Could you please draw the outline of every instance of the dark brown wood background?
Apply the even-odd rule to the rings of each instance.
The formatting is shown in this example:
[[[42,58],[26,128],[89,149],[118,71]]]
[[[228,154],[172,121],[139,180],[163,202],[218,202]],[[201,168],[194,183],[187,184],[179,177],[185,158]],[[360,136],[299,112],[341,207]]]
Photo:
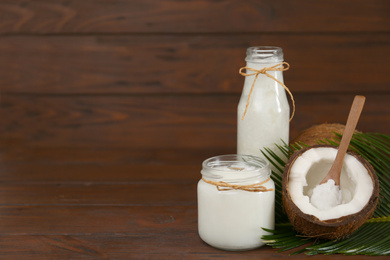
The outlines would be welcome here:
[[[87,256],[140,256],[147,249],[150,254],[168,255],[174,250],[180,257],[187,253],[208,255],[216,253],[200,242],[196,232],[196,185],[202,160],[218,154],[234,153],[236,148],[236,109],[244,81],[237,70],[244,65],[246,47],[260,45],[281,46],[292,69],[284,73],[286,83],[296,99],[296,115],[291,125],[291,138],[310,125],[327,122],[345,122],[354,94],[366,95],[367,100],[358,128],[362,131],[390,134],[390,2],[386,0],[300,0],[296,1],[266,0],[249,1],[227,0],[174,1],[140,0],[126,1],[80,0],[0,0],[0,7],[0,216],[0,253],[8,257],[26,254],[70,257]],[[182,246],[183,232],[191,235],[184,238],[194,244]],[[161,235],[169,233],[170,240]]]

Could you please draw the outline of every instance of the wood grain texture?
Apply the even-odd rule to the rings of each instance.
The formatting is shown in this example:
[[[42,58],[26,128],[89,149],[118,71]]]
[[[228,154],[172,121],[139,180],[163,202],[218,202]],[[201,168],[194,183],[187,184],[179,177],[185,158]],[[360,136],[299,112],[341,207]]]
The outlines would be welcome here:
[[[8,259],[23,256],[27,256],[31,259],[42,259],[42,255],[51,259],[135,259],[213,259],[217,258],[232,259],[274,259],[272,258],[292,259],[376,259],[380,260],[389,258],[383,257],[351,256],[311,256],[301,255],[289,256],[290,251],[277,253],[272,249],[266,246],[256,250],[240,252],[229,252],[216,249],[209,246],[201,241],[196,231],[188,233],[184,241],[182,233],[173,233],[168,236],[157,234],[96,234],[84,235],[80,234],[72,235],[67,234],[49,235],[15,235],[6,240],[1,240],[0,245],[3,249],[3,257]]]
[[[364,1],[360,0],[337,0],[327,1],[321,0],[314,3],[309,0],[301,0],[297,3],[282,0],[242,1],[233,0],[215,1],[210,0],[194,1],[176,1],[172,0],[166,1],[145,0],[131,1],[95,1],[89,0],[79,1],[75,0],[67,1],[56,0],[52,1],[39,0],[39,1],[10,0],[1,2],[0,7],[1,16],[0,23],[0,33],[39,33],[43,34],[54,33],[127,33],[162,32],[166,33],[233,32],[331,32],[360,31],[379,32],[388,31],[390,6],[387,0]]]
[[[357,128],[362,131],[390,134],[390,70],[390,1],[338,0],[300,1],[266,0],[253,1],[221,0],[180,1],[134,0],[99,1],[85,0],[2,0],[0,7],[0,259],[206,259],[217,258],[236,259],[309,258],[305,255],[287,256],[289,252],[279,253],[268,247],[246,252],[228,252],[215,249],[202,242],[197,232],[196,185],[199,179],[202,161],[214,155],[236,153],[236,109],[244,80],[237,72],[244,62],[246,48],[258,45],[281,46],[292,69],[284,73],[285,82],[294,94],[297,106],[296,114],[290,126],[290,138],[308,126],[326,122],[345,123],[354,94],[366,95],[367,101]],[[321,256],[309,259],[367,259],[363,256]]]
[[[49,37],[13,36],[0,38],[0,49],[2,56],[0,63],[0,88],[3,93],[90,94],[138,94],[195,93],[199,94],[216,93],[241,93],[244,78],[238,74],[239,67],[245,66],[246,47],[265,44],[283,47],[286,61],[291,65],[291,70],[284,72],[285,82],[293,93],[306,92],[328,92],[389,91],[390,38],[388,34],[333,34],[329,35],[315,34],[289,35],[265,34],[247,35],[243,34],[231,35],[153,35],[105,36],[55,36]]]
[[[27,145],[39,146],[80,147],[130,147],[135,150],[144,151],[148,149],[200,149],[204,148],[233,150],[236,146],[236,132],[238,95],[218,95],[194,96],[190,95],[176,96],[158,96],[86,97],[80,96],[44,97],[34,96],[3,96],[0,115],[3,121],[0,130],[0,141],[2,146]],[[291,126],[291,137],[296,136],[297,132],[314,124],[326,122],[336,122],[345,123],[352,100],[354,95],[348,94],[299,94],[295,95],[297,110]],[[361,131],[389,134],[390,110],[388,103],[390,94],[367,94],[367,101],[358,126]]]
[[[197,214],[196,207],[185,207],[49,207],[0,207],[1,211],[5,214],[0,225],[0,235],[8,234],[9,239],[1,239],[2,256],[10,258],[27,256],[32,259],[39,259],[42,255],[59,259],[69,258],[76,259],[100,258],[107,259],[117,258],[178,259],[211,259],[217,257],[221,257],[229,259],[270,259],[277,258],[300,259],[304,258],[317,259],[368,259],[363,256],[309,256],[301,255],[289,256],[290,251],[279,253],[267,246],[254,250],[242,252],[231,252],[219,250],[209,246],[200,239],[197,233]],[[385,257],[375,257],[375,259],[388,259]]]
[[[56,206],[60,205],[83,206],[141,206],[184,206],[188,205],[192,206],[196,205],[196,187],[197,181],[188,181],[184,182],[172,181],[172,183],[157,182],[153,183],[129,182],[131,183],[119,182],[99,183],[88,181],[78,182],[46,183],[36,183],[32,182],[21,184],[5,183],[0,186],[0,205],[6,206],[11,205],[17,205],[22,206],[35,205],[40,206],[45,205]],[[134,175],[137,169],[135,166],[133,171],[128,172],[129,175]],[[200,179],[199,171],[196,176]]]
[[[109,166],[126,167],[130,165],[137,165],[139,171],[141,167],[157,167],[162,165],[166,162],[174,166],[183,167],[191,166],[203,158],[204,154],[211,155],[218,153],[223,152],[223,148],[213,147],[205,147],[197,149],[189,149],[185,148],[181,149],[154,148],[142,149],[135,149],[131,147],[79,147],[76,149],[70,146],[44,146],[13,145],[9,146],[1,146],[1,161],[9,167],[26,164],[33,165],[40,165],[57,167],[57,165],[66,166]]]
[[[3,184],[20,184],[24,185],[33,184],[85,185],[92,184],[127,185],[133,183],[146,184],[172,184],[176,183],[183,184],[194,183],[199,180],[202,161],[215,155],[234,152],[221,149],[186,149],[135,151],[128,149],[115,148],[103,149],[73,149],[69,147],[19,147],[1,150],[0,178]]]
[[[1,206],[2,218],[2,222],[0,225],[0,234],[81,234],[88,234],[92,233],[111,234],[119,233],[128,234],[158,234],[184,232],[182,233],[196,232],[197,228],[197,211],[196,206],[152,206],[148,205],[142,206],[102,206],[84,205],[80,204],[75,206],[55,206],[51,205],[31,206]]]
[[[195,151],[199,154],[193,158],[184,156],[177,151],[178,160],[166,160],[162,163],[158,164],[149,163],[130,163],[126,164],[116,163],[112,164],[94,163],[79,163],[75,162],[63,163],[48,162],[44,163],[33,162],[29,163],[22,162],[14,163],[8,163],[2,160],[1,172],[0,176],[2,181],[6,188],[8,184],[13,185],[17,184],[26,185],[39,185],[43,184],[70,185],[74,184],[87,187],[95,183],[99,184],[118,185],[129,185],[129,183],[137,183],[141,185],[155,185],[171,183],[187,184],[190,182],[196,183],[200,178],[201,162],[210,157],[220,154],[224,154],[223,152],[207,151]],[[61,155],[63,150],[59,148],[51,151],[54,154]],[[180,164],[180,159],[193,162],[189,164]],[[83,149],[82,156],[87,157],[87,152]],[[139,159],[139,155],[133,157]],[[104,156],[100,158],[104,161]]]

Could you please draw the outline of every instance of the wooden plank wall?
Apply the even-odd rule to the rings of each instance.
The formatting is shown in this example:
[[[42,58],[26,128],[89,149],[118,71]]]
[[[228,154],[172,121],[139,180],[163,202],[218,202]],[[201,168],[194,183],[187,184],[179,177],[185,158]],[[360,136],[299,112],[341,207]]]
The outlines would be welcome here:
[[[274,45],[284,48],[286,62],[290,63],[291,69],[285,73],[285,81],[296,99],[296,115],[291,125],[291,137],[310,125],[326,122],[345,122],[354,94],[367,95],[367,103],[358,127],[362,131],[390,133],[390,16],[390,3],[386,0],[365,1],[361,0],[303,0],[295,1],[269,0],[249,1],[227,0],[176,1],[138,0],[131,1],[55,0],[5,0],[0,2],[0,65],[1,113],[0,144],[3,149],[23,148],[23,159],[35,155],[38,148],[48,159],[51,149],[72,147],[94,151],[101,149],[126,150],[126,160],[137,162],[159,158],[160,164],[175,158],[186,160],[195,155],[202,159],[220,153],[234,153],[236,144],[236,108],[244,80],[237,70],[244,65],[246,47],[258,45]]]

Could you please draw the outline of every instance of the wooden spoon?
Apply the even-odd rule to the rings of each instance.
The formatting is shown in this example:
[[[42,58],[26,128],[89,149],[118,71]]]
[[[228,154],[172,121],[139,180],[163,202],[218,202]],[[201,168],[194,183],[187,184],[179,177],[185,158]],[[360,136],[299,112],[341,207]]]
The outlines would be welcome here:
[[[328,173],[325,177],[320,184],[326,183],[329,179],[333,179],[335,181],[335,185],[340,186],[340,177],[341,171],[343,164],[344,158],[350,143],[352,137],[359,119],[361,113],[365,102],[365,96],[355,96],[353,103],[350,110],[346,125],[339,147],[335,160],[331,168]]]

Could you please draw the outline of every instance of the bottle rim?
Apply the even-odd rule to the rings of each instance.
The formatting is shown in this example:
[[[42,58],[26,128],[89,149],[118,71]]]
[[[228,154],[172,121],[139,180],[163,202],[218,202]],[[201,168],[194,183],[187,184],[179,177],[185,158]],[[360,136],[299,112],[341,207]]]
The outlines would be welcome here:
[[[247,55],[245,59],[247,62],[263,63],[278,62],[283,62],[284,57],[283,56],[283,52],[282,48],[274,46],[255,46],[247,48],[246,55],[247,53]]]

